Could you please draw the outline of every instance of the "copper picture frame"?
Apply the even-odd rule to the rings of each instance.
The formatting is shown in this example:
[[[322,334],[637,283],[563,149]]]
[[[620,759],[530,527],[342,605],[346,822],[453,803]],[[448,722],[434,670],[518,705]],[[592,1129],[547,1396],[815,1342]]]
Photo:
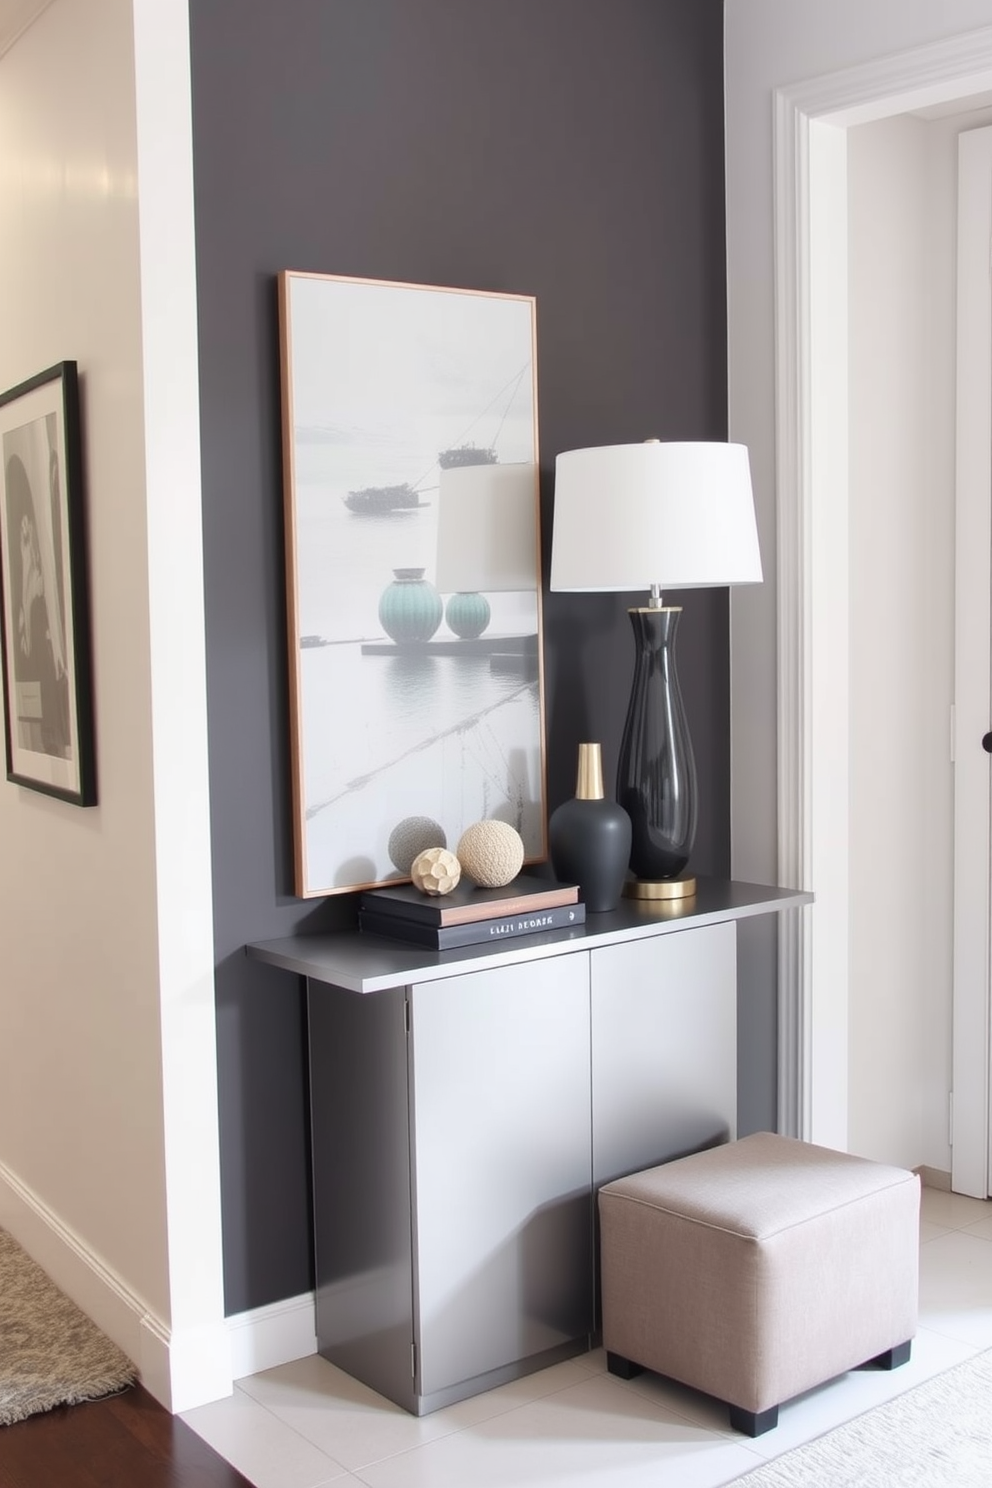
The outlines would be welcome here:
[[[545,722],[541,618],[535,301],[531,296],[288,271],[279,274],[283,449],[296,895],[306,898],[372,887],[408,876],[411,846],[431,838],[455,849],[463,830],[484,817],[506,820],[521,834],[526,863],[546,858]]]

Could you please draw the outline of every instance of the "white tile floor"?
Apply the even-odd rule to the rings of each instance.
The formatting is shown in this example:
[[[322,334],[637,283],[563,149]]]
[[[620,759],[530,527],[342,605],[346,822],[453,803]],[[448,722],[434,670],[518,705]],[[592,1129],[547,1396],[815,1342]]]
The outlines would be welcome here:
[[[599,1350],[419,1419],[390,1404],[316,1355],[239,1381],[231,1398],[185,1413],[183,1419],[258,1488],[347,1488],[592,1488],[718,1488],[780,1453],[813,1438],[981,1350],[992,1347],[992,1204],[925,1188],[922,1204],[920,1326],[909,1365],[892,1372],[852,1372],[781,1407],[778,1429],[753,1441],[730,1431],[725,1409],[703,1396],[646,1373],[624,1383],[606,1374],[604,1353]]]

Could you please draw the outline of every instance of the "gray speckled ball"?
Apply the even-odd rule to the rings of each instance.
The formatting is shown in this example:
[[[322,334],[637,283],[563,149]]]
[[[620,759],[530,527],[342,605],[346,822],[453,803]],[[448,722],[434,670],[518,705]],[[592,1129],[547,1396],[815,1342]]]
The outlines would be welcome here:
[[[414,861],[421,852],[432,847],[447,847],[445,830],[434,820],[425,816],[411,816],[400,821],[394,828],[389,837],[387,849],[390,860],[401,874],[409,876]]]

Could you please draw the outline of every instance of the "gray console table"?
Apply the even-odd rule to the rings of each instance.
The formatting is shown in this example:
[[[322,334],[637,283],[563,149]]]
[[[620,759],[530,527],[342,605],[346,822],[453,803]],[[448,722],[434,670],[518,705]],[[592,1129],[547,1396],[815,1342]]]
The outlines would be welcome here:
[[[728,881],[700,880],[696,898],[670,907],[624,900],[616,911],[590,916],[583,926],[440,953],[355,932],[293,937],[248,945],[248,955],[307,978],[314,1185],[317,1335],[321,1354],[414,1414],[423,1414],[589,1348],[597,1333],[596,1192],[604,1181],[736,1136],[736,920],[809,904],[811,894]]]

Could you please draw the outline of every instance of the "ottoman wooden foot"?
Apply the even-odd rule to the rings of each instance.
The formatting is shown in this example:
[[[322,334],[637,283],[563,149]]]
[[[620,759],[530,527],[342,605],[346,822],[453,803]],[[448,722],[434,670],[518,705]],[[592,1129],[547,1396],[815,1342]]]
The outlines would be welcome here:
[[[749,1411],[731,1404],[729,1411],[731,1428],[753,1438],[763,1434],[777,1426],[779,1409],[777,1405],[760,1412]]]
[[[637,1364],[621,1355],[607,1351],[607,1364],[608,1372],[621,1379],[628,1380],[643,1372],[643,1366]]]
[[[862,1364],[858,1368],[876,1368],[890,1371],[907,1363],[911,1355],[911,1340],[904,1342],[889,1349]]]

